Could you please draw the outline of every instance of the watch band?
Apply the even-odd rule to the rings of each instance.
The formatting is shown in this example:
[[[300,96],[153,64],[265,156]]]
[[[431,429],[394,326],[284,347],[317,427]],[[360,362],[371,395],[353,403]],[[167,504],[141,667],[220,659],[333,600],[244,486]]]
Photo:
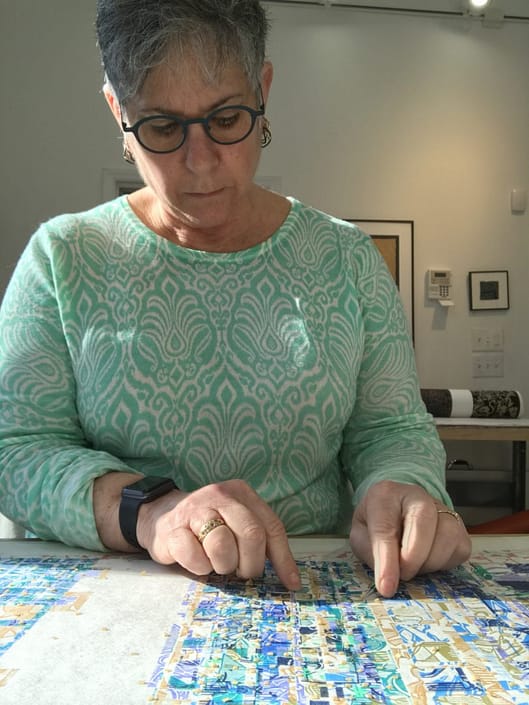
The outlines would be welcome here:
[[[144,550],[137,540],[137,524],[139,508],[143,504],[151,502],[177,488],[173,480],[161,477],[150,477],[146,476],[136,482],[122,488],[119,510],[119,523],[122,534],[126,541],[132,546],[141,550]]]

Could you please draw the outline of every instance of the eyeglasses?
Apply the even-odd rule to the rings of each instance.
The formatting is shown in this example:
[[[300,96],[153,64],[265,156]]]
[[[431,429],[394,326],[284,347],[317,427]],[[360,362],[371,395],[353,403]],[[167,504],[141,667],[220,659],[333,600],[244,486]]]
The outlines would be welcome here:
[[[201,124],[209,138],[219,144],[228,145],[240,142],[247,138],[253,129],[257,118],[265,114],[263,102],[258,110],[253,109],[244,105],[229,105],[214,110],[203,118],[181,119],[175,116],[163,114],[148,116],[139,120],[133,125],[128,127],[122,119],[122,128],[124,132],[132,132],[141,146],[148,151],[156,153],[168,153],[178,150],[185,141],[189,125],[196,124]]]

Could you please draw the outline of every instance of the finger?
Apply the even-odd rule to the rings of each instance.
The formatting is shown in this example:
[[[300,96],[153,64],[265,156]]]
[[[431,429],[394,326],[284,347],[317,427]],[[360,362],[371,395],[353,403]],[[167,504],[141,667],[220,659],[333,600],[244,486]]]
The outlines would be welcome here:
[[[289,547],[287,535],[281,522],[272,510],[263,502],[259,500],[265,506],[257,506],[254,501],[251,512],[244,504],[236,504],[223,511],[223,517],[235,535],[237,541],[239,561],[237,575],[244,578],[256,577],[263,575],[265,561],[268,556],[279,579],[289,590],[297,590],[301,586],[298,569]]]
[[[418,572],[424,573],[453,568],[470,558],[471,548],[471,540],[459,515],[454,516],[450,509],[447,513],[446,508],[442,508],[440,514],[437,508],[437,526],[436,535],[430,553]]]
[[[251,521],[242,522],[242,531],[237,535],[239,551],[239,570],[247,570],[255,561],[254,551],[258,545],[257,552],[258,560],[264,562],[264,558],[268,557],[278,577],[288,590],[300,590],[301,584],[298,567],[291,552],[286,531],[280,519],[270,507],[248,486],[239,486],[238,491],[244,495],[244,507],[251,507]],[[259,520],[257,525],[255,519]]]
[[[237,575],[242,578],[248,578],[259,577],[263,575],[266,557],[266,530],[257,517],[245,506],[241,504],[234,504],[225,514],[225,519],[234,533],[237,544],[238,560]]]
[[[411,579],[418,574],[431,552],[435,539],[437,527],[437,512],[433,501],[425,501],[423,496],[417,496],[410,499],[405,499],[403,505],[403,532],[401,550],[401,579],[406,581]]]
[[[373,562],[375,585],[378,592],[384,597],[392,597],[398,589],[400,578],[399,551],[400,548],[397,536],[389,537],[380,533],[375,531],[371,540],[373,547]]]
[[[400,538],[401,515],[400,503],[381,501],[370,501],[369,493],[355,513],[351,533],[351,544],[356,555],[373,567],[376,587],[378,592],[385,597],[392,597],[397,590],[400,578]]]
[[[215,513],[210,515],[206,521],[199,524],[195,518],[190,521],[190,529],[200,538],[206,529],[206,534],[202,541],[202,546],[216,570],[225,574],[235,572],[239,577],[246,578],[260,577],[263,573],[266,555],[266,533],[258,518],[239,498],[235,502],[230,494],[229,501],[223,501],[218,503]],[[210,531],[208,525],[213,521],[221,521],[223,525],[217,526]]]
[[[298,567],[294,558],[291,552],[286,532],[279,518],[274,515],[276,521],[268,523],[267,532],[267,554],[280,580],[287,589],[294,591],[301,589],[301,581]]]
[[[185,569],[196,575],[206,575],[212,572],[213,567],[208,557],[195,536],[188,528],[180,527],[173,530],[164,542],[161,550],[157,550],[157,545],[155,544],[151,553],[152,557],[159,562],[165,564],[177,563]]]
[[[237,570],[239,563],[239,554],[237,542],[233,533],[227,525],[223,524],[210,531],[203,539],[200,543],[203,551],[209,559],[213,569],[217,574],[226,575],[233,573]]]
[[[222,516],[216,510],[206,510],[206,513],[202,512],[196,515],[191,518],[189,525],[191,532],[216,573],[225,575],[233,573],[237,568],[239,560],[237,542],[230,528]]]

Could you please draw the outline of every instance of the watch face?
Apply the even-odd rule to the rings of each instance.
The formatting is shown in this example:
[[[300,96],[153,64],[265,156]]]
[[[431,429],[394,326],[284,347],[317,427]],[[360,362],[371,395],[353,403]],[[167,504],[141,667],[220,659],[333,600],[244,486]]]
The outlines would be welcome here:
[[[176,487],[175,483],[171,480],[167,478],[157,477],[144,477],[131,485],[127,486],[122,489],[122,496],[132,498],[153,499],[169,492]]]

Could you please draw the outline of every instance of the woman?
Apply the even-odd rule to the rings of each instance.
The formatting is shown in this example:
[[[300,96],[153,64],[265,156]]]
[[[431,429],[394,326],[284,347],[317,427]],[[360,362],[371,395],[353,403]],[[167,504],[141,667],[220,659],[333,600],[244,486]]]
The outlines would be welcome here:
[[[41,537],[98,550],[147,550],[155,561],[180,564],[195,574],[220,573],[251,577],[260,574],[267,556],[287,588],[299,588],[299,576],[285,534],[336,531],[348,481],[353,485],[355,509],[350,536],[353,551],[375,568],[376,585],[381,595],[394,595],[400,579],[455,565],[469,557],[470,541],[444,490],[444,452],[420,397],[410,342],[397,291],[374,245],[357,228],[253,183],[261,148],[271,140],[265,109],[272,81],[272,65],[265,60],[266,16],[257,0],[98,0],[97,31],[106,76],[105,97],[123,134],[124,156],[135,163],[147,187],[87,212],[55,218],[37,231],[23,255],[5,297],[1,313],[0,382],[0,510]]]

